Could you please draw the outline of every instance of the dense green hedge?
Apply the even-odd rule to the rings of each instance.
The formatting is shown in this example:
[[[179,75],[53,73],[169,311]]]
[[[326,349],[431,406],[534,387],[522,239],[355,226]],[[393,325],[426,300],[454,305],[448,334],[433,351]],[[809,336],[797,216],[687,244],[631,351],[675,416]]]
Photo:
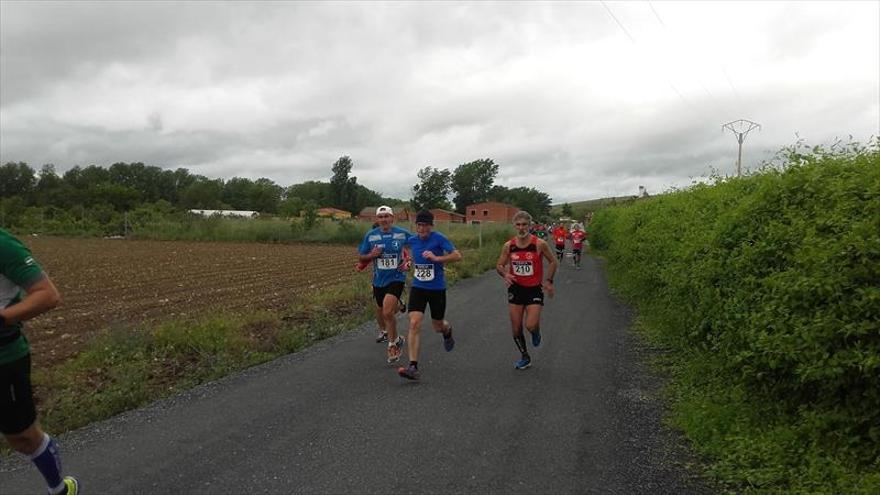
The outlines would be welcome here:
[[[640,323],[657,343],[670,348],[675,421],[713,461],[710,472],[733,489],[810,492],[880,492],[880,140],[866,147],[851,145],[834,150],[791,148],[784,150],[777,162],[748,177],[725,179],[598,212],[591,227],[594,246],[608,259],[613,285],[640,309]]]

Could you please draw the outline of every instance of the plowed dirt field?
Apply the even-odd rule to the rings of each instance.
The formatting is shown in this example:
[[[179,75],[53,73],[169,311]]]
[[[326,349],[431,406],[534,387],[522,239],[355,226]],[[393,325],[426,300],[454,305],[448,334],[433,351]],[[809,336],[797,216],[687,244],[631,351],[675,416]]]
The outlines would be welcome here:
[[[36,363],[59,363],[77,352],[101,330],[128,331],[142,323],[221,310],[238,311],[248,309],[284,310],[303,292],[343,283],[355,276],[356,249],[352,246],[190,242],[29,237],[22,238],[58,287],[62,297],[61,306],[27,323],[26,330]]]

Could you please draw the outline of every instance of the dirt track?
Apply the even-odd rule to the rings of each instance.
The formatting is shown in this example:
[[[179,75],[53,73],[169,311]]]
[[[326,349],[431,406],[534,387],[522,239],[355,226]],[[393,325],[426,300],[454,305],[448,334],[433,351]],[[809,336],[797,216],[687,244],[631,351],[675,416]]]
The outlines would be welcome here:
[[[62,296],[62,304],[54,310],[28,323],[26,333],[32,345],[35,361],[60,362],[81,350],[86,342],[104,328],[125,332],[140,323],[203,313],[217,309],[240,310],[245,308],[278,310],[286,308],[303,291],[339,284],[354,275],[355,248],[347,246],[319,245],[277,245],[250,243],[212,243],[31,237],[22,239],[57,285]]]

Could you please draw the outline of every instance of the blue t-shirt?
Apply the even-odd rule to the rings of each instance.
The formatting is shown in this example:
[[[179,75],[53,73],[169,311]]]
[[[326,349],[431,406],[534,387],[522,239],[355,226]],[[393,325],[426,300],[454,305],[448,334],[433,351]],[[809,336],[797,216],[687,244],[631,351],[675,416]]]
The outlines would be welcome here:
[[[413,260],[414,276],[412,286],[419,288],[433,290],[444,290],[446,286],[443,263],[435,263],[427,260],[421,255],[425,251],[429,251],[438,256],[453,252],[455,248],[448,238],[437,232],[433,232],[424,240],[417,235],[413,235],[407,239],[407,243],[411,248]]]
[[[382,253],[373,262],[373,285],[377,287],[384,287],[394,282],[405,282],[407,273],[397,269],[402,262],[403,248],[406,241],[412,234],[404,228],[392,226],[389,232],[383,232],[380,226],[368,231],[359,247],[359,253],[363,255],[367,254],[377,245],[383,246]]]

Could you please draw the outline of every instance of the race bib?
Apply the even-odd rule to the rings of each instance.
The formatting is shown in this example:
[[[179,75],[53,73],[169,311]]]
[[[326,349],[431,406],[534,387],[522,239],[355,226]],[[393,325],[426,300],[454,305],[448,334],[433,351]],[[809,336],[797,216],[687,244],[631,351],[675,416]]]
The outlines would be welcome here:
[[[414,278],[420,281],[424,282],[428,282],[434,279],[434,264],[414,264]]]
[[[398,254],[381,254],[376,260],[377,264],[377,268],[381,270],[393,270],[398,268]]]
[[[526,277],[533,275],[533,265],[532,261],[512,261],[513,274],[517,276],[521,276]]]

